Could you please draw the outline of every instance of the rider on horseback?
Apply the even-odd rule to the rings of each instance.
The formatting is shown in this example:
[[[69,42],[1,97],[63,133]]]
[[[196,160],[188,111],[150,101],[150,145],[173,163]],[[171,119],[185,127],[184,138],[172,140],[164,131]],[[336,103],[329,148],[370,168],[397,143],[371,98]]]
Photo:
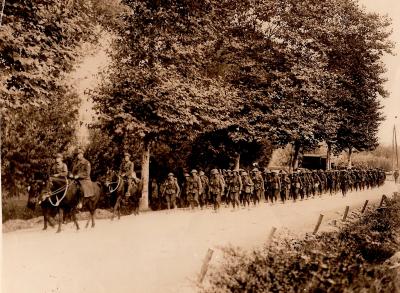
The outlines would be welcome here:
[[[49,179],[54,188],[56,189],[60,188],[66,184],[66,178],[68,174],[68,170],[67,165],[63,162],[63,158],[62,154],[58,153],[56,156],[56,161],[51,170],[51,174]]]
[[[126,198],[132,195],[133,183],[134,180],[136,185],[138,183],[138,179],[134,170],[134,164],[130,159],[130,154],[126,152],[124,154],[124,159],[120,166],[119,175],[124,178],[125,183],[126,182],[127,186],[125,190],[127,190],[125,194]]]
[[[89,197],[93,195],[92,187],[92,183],[90,178],[91,166],[89,161],[84,158],[82,149],[79,149],[77,153],[77,159],[74,164],[72,171],[72,173],[74,177],[74,179],[79,180],[80,185],[83,193],[83,197]],[[78,205],[78,209],[82,209],[82,197],[80,197]]]

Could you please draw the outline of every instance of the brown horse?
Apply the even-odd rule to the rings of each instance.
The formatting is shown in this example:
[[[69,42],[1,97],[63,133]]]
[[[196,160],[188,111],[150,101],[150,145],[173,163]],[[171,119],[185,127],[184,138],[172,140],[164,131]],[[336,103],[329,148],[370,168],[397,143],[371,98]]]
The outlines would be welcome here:
[[[112,197],[113,207],[113,214],[111,219],[112,221],[117,213],[118,219],[120,219],[121,213],[121,208],[123,203],[125,203],[128,209],[129,214],[133,210],[134,215],[139,215],[139,202],[141,195],[142,190],[142,186],[141,181],[137,182],[133,180],[132,185],[132,193],[128,198],[126,195],[127,186],[127,182],[115,171],[108,169],[106,176],[105,184],[108,189],[108,195]]]
[[[49,216],[53,214],[58,214],[58,226],[57,233],[61,232],[61,226],[64,219],[64,213],[69,213],[74,221],[77,230],[79,230],[79,226],[76,217],[76,208],[82,193],[79,182],[76,180],[66,180],[64,185],[59,188],[55,188],[51,183],[50,180],[46,180],[41,183],[35,185],[30,189],[28,201],[28,207],[34,210],[36,203],[39,203],[42,208],[44,219],[44,230],[47,230],[47,223],[49,220]],[[83,206],[89,210],[90,216],[86,224],[86,228],[87,228],[91,219],[93,228],[95,226],[94,215],[96,207],[101,195],[101,189],[98,183],[92,182],[94,194],[92,197],[83,197]]]

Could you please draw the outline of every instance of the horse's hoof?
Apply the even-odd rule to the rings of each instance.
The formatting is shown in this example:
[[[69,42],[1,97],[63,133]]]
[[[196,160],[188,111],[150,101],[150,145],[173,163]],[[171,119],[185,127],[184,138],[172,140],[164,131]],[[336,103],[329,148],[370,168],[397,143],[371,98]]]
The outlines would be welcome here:
[[[55,232],[58,233],[62,232],[61,231],[61,229],[59,229]]]
[[[96,226],[93,224],[90,226],[93,228]]]
[[[47,230],[47,227],[45,227],[42,229],[43,231]]]

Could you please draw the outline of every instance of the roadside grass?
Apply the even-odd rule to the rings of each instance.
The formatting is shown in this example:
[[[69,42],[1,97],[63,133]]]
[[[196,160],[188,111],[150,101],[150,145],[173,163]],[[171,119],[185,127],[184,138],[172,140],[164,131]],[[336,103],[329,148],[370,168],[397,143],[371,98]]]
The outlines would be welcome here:
[[[28,199],[27,196],[22,196],[18,198],[14,197],[12,198],[8,198],[2,197],[2,224],[9,220],[13,219],[17,219],[26,220],[40,216],[41,216],[41,209],[37,208],[33,211],[27,208],[27,203]]]
[[[225,248],[223,261],[220,266],[211,268],[207,283],[201,288],[201,292],[389,292],[397,292],[400,285],[396,283],[398,271],[389,265],[388,259],[400,250],[400,200],[388,200],[386,207],[379,209],[373,209],[345,224],[336,232],[322,233],[316,236],[308,234],[303,240],[287,239],[254,251],[247,252],[239,248],[231,247]]]

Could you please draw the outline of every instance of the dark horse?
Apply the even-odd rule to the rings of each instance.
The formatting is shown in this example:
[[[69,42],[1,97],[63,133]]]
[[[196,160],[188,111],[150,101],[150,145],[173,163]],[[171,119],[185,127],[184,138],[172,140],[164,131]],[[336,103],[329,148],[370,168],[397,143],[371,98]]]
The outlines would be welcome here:
[[[39,203],[42,209],[44,220],[44,226],[43,230],[46,230],[48,221],[52,225],[50,221],[50,216],[58,214],[58,226],[57,233],[61,232],[61,226],[64,219],[64,213],[72,215],[71,216],[78,231],[79,227],[76,217],[76,208],[82,193],[80,185],[77,180],[69,179],[60,187],[52,185],[49,179],[40,181],[39,180],[32,184],[29,191],[28,208],[33,209],[35,208],[36,203]],[[101,189],[98,183],[93,182],[93,191],[94,195],[90,197],[84,197],[82,202],[84,207],[88,209],[90,213],[90,216],[86,224],[86,228],[87,228],[91,219],[93,228],[95,226],[94,217],[95,210],[101,194]]]
[[[139,202],[141,195],[142,190],[142,186],[141,181],[135,182],[135,180],[132,180],[132,193],[128,198],[126,195],[127,187],[127,183],[124,178],[114,171],[109,169],[107,172],[105,182],[107,188],[108,186],[108,195],[111,196],[111,202],[113,205],[113,214],[111,220],[113,220],[117,212],[119,220],[121,215],[121,205],[125,202],[129,212],[132,210],[135,215],[139,215]]]

